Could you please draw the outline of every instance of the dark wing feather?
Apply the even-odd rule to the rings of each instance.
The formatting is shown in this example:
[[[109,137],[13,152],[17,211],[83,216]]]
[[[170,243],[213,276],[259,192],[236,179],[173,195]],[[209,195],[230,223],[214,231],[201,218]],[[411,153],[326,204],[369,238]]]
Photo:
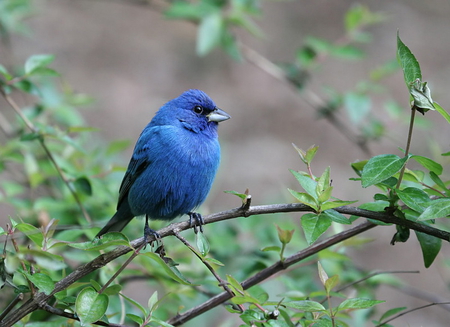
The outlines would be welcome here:
[[[117,209],[118,209],[123,201],[128,195],[128,193],[135,180],[139,177],[142,172],[148,167],[151,162],[147,158],[143,157],[139,158],[132,157],[128,166],[127,172],[125,174],[119,189],[119,195]]]

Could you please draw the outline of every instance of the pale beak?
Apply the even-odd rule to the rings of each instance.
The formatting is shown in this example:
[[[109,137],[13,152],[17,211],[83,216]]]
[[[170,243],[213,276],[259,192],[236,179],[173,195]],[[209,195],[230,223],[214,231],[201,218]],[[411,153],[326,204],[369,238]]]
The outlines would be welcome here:
[[[212,112],[207,115],[209,121],[216,122],[218,123],[229,119],[232,117],[224,111],[216,107]]]

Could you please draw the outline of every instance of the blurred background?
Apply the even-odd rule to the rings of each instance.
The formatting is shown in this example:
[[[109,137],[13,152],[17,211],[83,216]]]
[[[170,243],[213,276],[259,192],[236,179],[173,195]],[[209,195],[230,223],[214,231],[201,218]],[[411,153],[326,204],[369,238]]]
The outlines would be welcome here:
[[[29,36],[14,35],[9,41],[11,46],[0,48],[0,60],[22,64],[30,55],[40,53],[56,54],[56,59],[52,65],[75,91],[88,94],[95,98],[95,103],[82,112],[89,125],[100,129],[96,136],[107,141],[129,139],[132,143],[123,154],[121,164],[127,165],[135,141],[144,127],[162,104],[190,88],[202,89],[214,99],[218,106],[230,114],[232,119],[221,124],[219,131],[222,148],[222,163],[212,191],[201,211],[205,213],[225,210],[240,205],[237,197],[223,193],[224,189],[243,192],[248,188],[255,205],[294,201],[286,188],[300,189],[288,169],[306,170],[291,143],[303,149],[316,145],[320,147],[312,166],[314,174],[319,175],[330,165],[335,196],[343,200],[370,201],[375,189],[371,188],[361,191],[360,183],[348,179],[356,176],[350,166],[352,162],[369,158],[369,154],[345,137],[345,133],[356,131],[349,117],[340,112],[344,127],[338,128],[325,119],[320,119],[315,107],[310,105],[296,90],[247,60],[236,62],[218,48],[202,58],[196,54],[197,27],[187,21],[166,19],[161,12],[162,3],[155,2],[148,6],[136,1],[102,1],[34,0],[35,12],[26,22],[30,30]],[[450,110],[450,93],[447,89],[450,71],[450,2],[446,0],[417,1],[413,0],[381,1],[361,1],[373,12],[381,12],[386,18],[382,23],[367,27],[373,40],[357,45],[367,54],[363,60],[348,60],[331,57],[325,59],[312,75],[308,89],[326,100],[325,87],[341,92],[352,90],[377,67],[396,58],[396,31],[419,60],[424,80],[429,82],[434,100]],[[291,62],[308,35],[336,42],[345,36],[344,15],[356,3],[352,1],[298,0],[294,1],[267,1],[262,4],[262,15],[253,19],[264,34],[259,38],[244,32],[238,32],[240,42],[276,64]],[[401,277],[411,285],[449,299],[448,284],[450,273],[441,260],[426,270],[423,266],[419,246],[413,251],[402,244],[389,245],[395,227],[380,227],[366,234],[375,240],[361,252],[355,250],[352,257],[356,264],[367,269],[390,270],[420,270],[420,274],[407,274]],[[408,96],[401,71],[399,70],[380,81],[386,91],[372,94],[372,115],[385,124],[386,135],[368,144],[371,155],[386,153],[402,154],[397,147],[405,147],[409,111]],[[440,159],[440,153],[449,151],[450,129],[438,113],[428,113],[426,117],[433,124],[414,132],[411,152],[430,157],[443,163],[448,171],[448,163]],[[401,317],[394,322],[394,326],[447,326],[450,318],[450,312],[436,306]],[[412,308],[428,302],[383,287],[378,298],[387,300],[386,308],[404,306]],[[403,107],[405,113],[395,119],[384,107],[387,95]],[[8,207],[2,206],[2,220],[15,213]],[[440,256],[449,252],[445,243]],[[221,228],[219,224],[205,229]]]

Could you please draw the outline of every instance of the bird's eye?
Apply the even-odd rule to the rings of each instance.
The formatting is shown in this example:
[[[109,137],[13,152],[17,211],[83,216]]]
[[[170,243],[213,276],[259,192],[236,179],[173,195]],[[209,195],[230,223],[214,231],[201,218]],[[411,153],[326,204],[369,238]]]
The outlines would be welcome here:
[[[198,114],[202,114],[203,112],[203,107],[201,106],[195,106],[193,110],[194,112]]]

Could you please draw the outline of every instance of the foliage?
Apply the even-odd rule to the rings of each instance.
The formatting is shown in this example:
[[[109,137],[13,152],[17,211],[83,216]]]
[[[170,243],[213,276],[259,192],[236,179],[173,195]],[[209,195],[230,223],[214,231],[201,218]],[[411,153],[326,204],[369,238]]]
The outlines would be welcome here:
[[[390,275],[366,280],[368,272],[355,267],[347,255],[348,251],[367,242],[362,236],[347,235],[345,226],[362,225],[365,230],[351,229],[357,234],[379,225],[396,224],[397,231],[391,242],[407,242],[412,228],[420,244],[425,268],[433,263],[441,249],[445,231],[436,227],[438,221],[450,215],[450,193],[442,165],[430,158],[409,153],[410,136],[404,154],[382,154],[351,164],[357,176],[352,178],[364,188],[375,186],[374,202],[352,207],[353,201],[334,198],[330,166],[318,176],[313,174],[313,160],[319,148],[314,145],[305,151],[294,146],[307,171],[290,170],[303,190],[288,190],[301,206],[290,205],[290,211],[308,211],[300,219],[303,234],[296,229],[298,215],[274,216],[277,225],[261,223],[263,215],[254,215],[249,193],[229,192],[242,200],[242,207],[222,214],[222,218],[253,217],[228,221],[214,237],[201,233],[183,238],[179,233],[188,223],[181,223],[163,230],[164,246],[142,248],[143,243],[129,240],[123,233],[109,233],[100,240],[91,241],[98,229],[91,221],[109,218],[116,196],[115,191],[124,168],[114,165],[117,156],[130,142],[118,141],[107,144],[97,138],[95,129],[86,126],[79,109],[92,103],[92,98],[72,91],[51,66],[54,55],[40,54],[31,56],[22,67],[15,69],[0,64],[0,94],[17,117],[2,127],[8,138],[0,148],[0,200],[13,207],[16,214],[1,232],[6,244],[0,264],[0,276],[9,301],[20,294],[32,299],[46,298],[27,313],[10,308],[1,315],[0,324],[11,322],[27,326],[37,326],[40,320],[51,326],[117,322],[135,323],[141,326],[166,326],[182,324],[181,318],[192,319],[196,314],[177,315],[198,303],[209,322],[216,318],[202,301],[217,299],[216,305],[230,299],[226,306],[228,312],[244,326],[350,326],[373,321],[376,326],[387,326],[386,322],[405,311],[405,307],[393,308],[382,314],[376,311],[376,290],[382,284],[395,284],[399,281]],[[258,37],[263,34],[251,18],[261,14],[259,1],[244,0],[223,1],[204,0],[197,2],[175,1],[164,11],[167,18],[188,20],[198,24],[197,53],[203,56],[220,46],[234,59],[241,60],[246,54],[233,30],[243,29]],[[308,78],[326,57],[360,61],[365,55],[356,45],[371,41],[365,27],[382,21],[384,16],[361,5],[350,8],[345,17],[345,36],[338,44],[309,35],[292,62],[278,66],[286,81],[301,91],[308,87]],[[378,81],[397,68],[390,62],[372,71],[370,78],[343,94],[328,88],[329,98],[316,110],[325,118],[334,116],[344,107],[352,125],[357,127],[364,140],[360,145],[384,136],[384,126],[371,115],[371,96],[374,90],[384,91]],[[397,56],[411,99],[412,127],[416,110],[423,114],[434,109],[450,122],[449,116],[442,107],[432,100],[430,88],[422,79],[419,62],[397,35]],[[3,33],[23,31],[22,16],[30,12],[29,1],[5,1],[0,4],[0,27]],[[122,290],[130,283],[143,278],[155,291],[148,295],[147,305],[123,294]],[[411,170],[406,167],[411,160],[417,162],[423,170]],[[371,223],[356,225],[358,217],[371,218]],[[27,105],[19,105],[15,99],[25,95]],[[281,278],[261,282],[280,271]],[[288,211],[273,205],[272,213]],[[286,270],[303,259],[302,266]],[[164,237],[170,234],[182,241]],[[194,240],[198,249],[190,245]],[[141,225],[139,220],[130,225]],[[206,217],[208,223],[215,217]],[[191,260],[193,254],[200,260]]]

